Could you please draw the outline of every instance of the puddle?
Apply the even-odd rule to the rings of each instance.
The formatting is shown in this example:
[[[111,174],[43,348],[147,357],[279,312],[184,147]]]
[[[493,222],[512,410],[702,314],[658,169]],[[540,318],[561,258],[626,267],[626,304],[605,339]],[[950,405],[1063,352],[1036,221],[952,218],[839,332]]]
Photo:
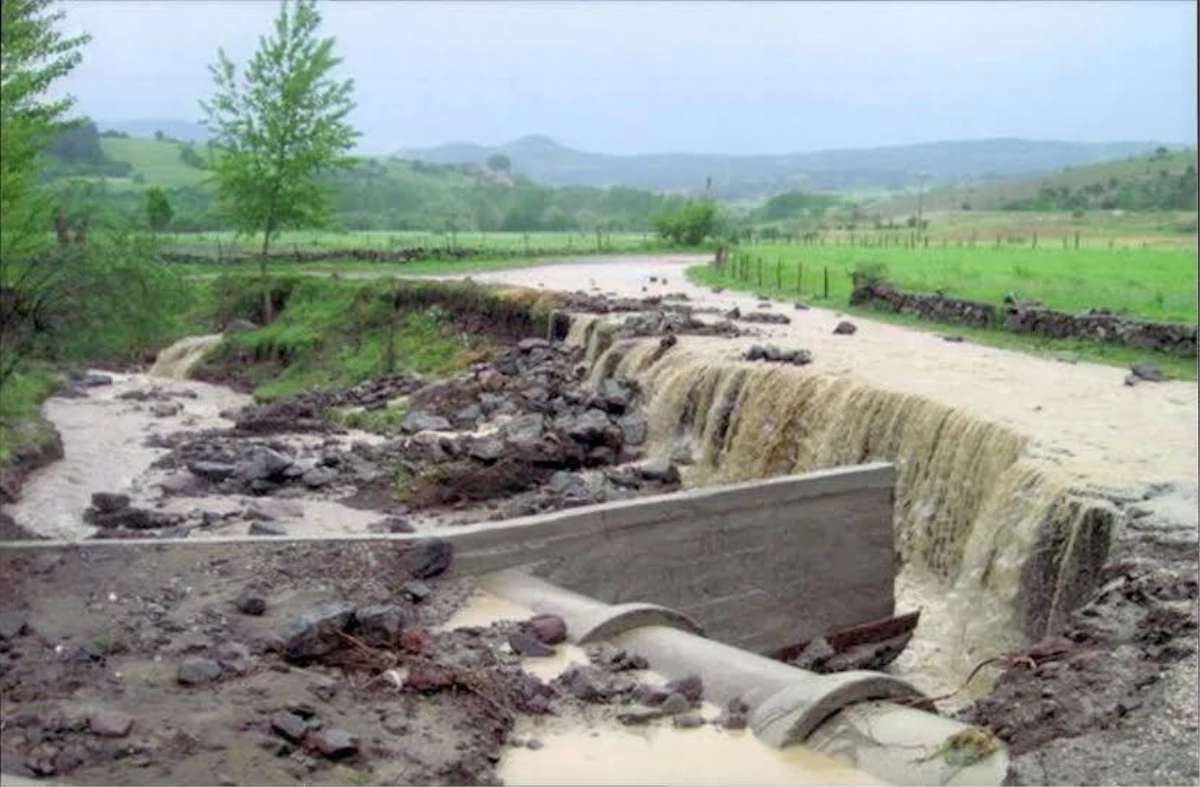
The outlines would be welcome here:
[[[535,738],[543,744],[540,749],[512,748],[506,753],[498,771],[507,785],[869,785],[886,784],[833,759],[800,747],[776,750],[760,742],[749,730],[729,731],[710,724],[691,729],[678,729],[665,719],[643,727],[625,727],[610,718],[542,718],[520,720],[513,736],[523,739]],[[496,622],[526,620],[535,613],[529,607],[477,590],[442,627],[448,629],[470,626],[486,626]],[[572,665],[589,663],[584,650],[576,646],[563,644],[554,658],[523,660],[524,669],[548,681]],[[644,681],[666,683],[666,678],[650,670],[630,674]],[[714,719],[721,710],[706,702],[699,711],[706,720]]]

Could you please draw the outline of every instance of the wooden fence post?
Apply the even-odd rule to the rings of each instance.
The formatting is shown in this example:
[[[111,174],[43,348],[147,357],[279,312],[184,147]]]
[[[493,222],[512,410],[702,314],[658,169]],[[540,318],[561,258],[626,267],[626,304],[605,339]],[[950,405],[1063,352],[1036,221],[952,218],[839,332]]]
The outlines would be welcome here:
[[[829,298],[829,271],[827,265],[823,269],[823,299],[827,301]]]

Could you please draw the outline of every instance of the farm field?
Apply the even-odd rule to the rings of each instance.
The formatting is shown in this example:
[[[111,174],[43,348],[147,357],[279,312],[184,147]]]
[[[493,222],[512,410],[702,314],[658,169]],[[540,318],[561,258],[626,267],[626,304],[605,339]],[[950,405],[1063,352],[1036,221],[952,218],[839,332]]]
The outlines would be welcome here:
[[[451,247],[526,253],[533,256],[544,254],[662,250],[671,248],[652,233],[605,233],[599,243],[595,233],[565,232],[460,232],[455,234],[417,231],[297,231],[283,233],[272,242],[272,249],[279,252],[294,250],[312,251],[346,249],[373,249],[384,251],[416,247]],[[160,236],[165,251],[217,254],[219,244],[221,253],[257,253],[261,247],[261,237],[237,237],[233,232],[202,232],[198,233],[179,233]]]
[[[1197,318],[1197,271],[1195,251],[1184,249],[1142,248],[1069,248],[951,247],[947,248],[863,247],[774,244],[756,244],[738,248],[733,259],[746,258],[745,279],[739,279],[733,262],[722,273],[709,269],[696,274],[706,282],[798,299],[825,296],[825,277],[828,270],[828,298],[835,303],[846,304],[852,288],[850,273],[857,268],[883,266],[885,276],[902,289],[917,292],[941,291],[950,296],[999,304],[1006,295],[1041,301],[1049,307],[1069,311],[1105,308],[1152,320],[1195,323]]]

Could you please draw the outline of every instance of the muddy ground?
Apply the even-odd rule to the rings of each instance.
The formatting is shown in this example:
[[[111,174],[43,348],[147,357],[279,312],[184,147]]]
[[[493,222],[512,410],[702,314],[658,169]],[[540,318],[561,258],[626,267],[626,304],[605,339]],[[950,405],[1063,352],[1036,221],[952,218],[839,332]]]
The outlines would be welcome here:
[[[291,545],[195,564],[144,552],[133,566],[120,559],[82,565],[83,553],[68,553],[62,562],[5,551],[0,664],[0,691],[5,699],[0,740],[6,770],[78,782],[191,783],[218,777],[225,783],[494,783],[499,755],[516,721],[531,715],[578,713],[578,694],[622,702],[636,696],[626,683],[620,691],[551,686],[527,673],[512,648],[513,627],[440,633],[437,629],[470,592],[469,585],[413,576],[411,567],[365,567],[351,547],[316,550]],[[678,463],[644,461],[645,419],[637,387],[618,383],[594,393],[582,387],[579,352],[537,337],[516,344],[453,380],[433,382],[399,376],[357,387],[222,413],[219,425],[187,428],[194,397],[182,386],[114,375],[121,400],[96,381],[64,390],[73,397],[107,397],[156,424],[143,439],[154,452],[154,467],[128,499],[116,488],[94,500],[79,535],[100,538],[337,532],[399,532],[529,514],[673,489],[680,483]],[[1174,510],[1178,489],[1121,502],[1130,516],[1097,594],[1064,631],[1013,659],[991,693],[961,715],[998,731],[1015,754],[1012,783],[1196,783],[1196,523]],[[627,335],[659,335],[667,353],[679,334],[752,335],[759,324],[786,324],[768,309],[719,310],[700,322],[678,307],[577,296],[572,308],[596,313],[630,312]],[[290,659],[280,633],[301,616],[327,613],[336,602],[334,648],[316,659]],[[337,407],[379,412],[401,398],[405,414],[386,435],[362,435],[330,417]],[[812,363],[786,343],[746,349],[744,357],[762,362]],[[378,606],[386,639],[363,649],[358,611]],[[243,593],[263,594],[263,615],[238,611]],[[180,685],[180,669],[188,661],[209,682]],[[398,688],[386,670],[401,670]]]
[[[446,628],[444,624],[472,592],[469,583],[440,579],[452,560],[445,542],[430,539],[390,552],[365,545],[212,545],[198,549],[105,547],[49,553],[9,550],[0,553],[0,695],[0,751],[6,773],[83,784],[495,784],[505,745],[541,746],[537,740],[511,736],[517,721],[534,717],[587,720],[594,725],[644,724],[745,726],[736,712],[705,721],[695,715],[704,689],[694,681],[663,685],[636,679],[645,663],[602,646],[588,653],[592,664],[574,667],[548,681],[525,670],[526,659],[551,657],[566,635],[560,619],[536,615],[525,622]]]

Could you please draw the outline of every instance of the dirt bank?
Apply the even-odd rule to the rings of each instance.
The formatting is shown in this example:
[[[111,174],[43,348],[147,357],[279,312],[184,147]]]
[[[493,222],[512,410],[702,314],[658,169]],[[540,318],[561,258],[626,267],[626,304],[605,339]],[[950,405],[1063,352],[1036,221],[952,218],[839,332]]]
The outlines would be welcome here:
[[[682,273],[688,264],[647,258],[549,266],[481,275],[483,281],[539,287],[603,292],[621,297],[678,291],[694,306],[742,318],[753,315],[758,337],[723,340],[685,336],[679,343],[691,353],[707,354],[715,364],[738,361],[754,344],[775,343],[781,351],[806,350],[812,357],[805,370],[921,398],[1006,429],[1026,441],[1024,456],[1064,474],[1077,491],[1111,503],[1118,517],[1107,564],[1096,580],[1098,589],[1061,631],[1043,642],[1021,646],[1025,658],[996,661],[1003,669],[992,693],[963,713],[992,726],[1015,745],[1015,783],[1195,783],[1198,777],[1195,662],[1197,531],[1196,514],[1197,384],[1178,381],[1127,386],[1126,370],[1093,364],[1044,359],[972,344],[860,318],[839,330],[845,316],[828,310],[762,303],[751,297],[688,286]],[[935,583],[906,572],[899,586],[900,607],[925,606],[928,614],[899,666],[933,693],[958,689],[957,682],[927,681],[919,665],[952,647],[953,627],[939,631],[950,611]],[[962,691],[945,704],[952,708],[971,693]]]

